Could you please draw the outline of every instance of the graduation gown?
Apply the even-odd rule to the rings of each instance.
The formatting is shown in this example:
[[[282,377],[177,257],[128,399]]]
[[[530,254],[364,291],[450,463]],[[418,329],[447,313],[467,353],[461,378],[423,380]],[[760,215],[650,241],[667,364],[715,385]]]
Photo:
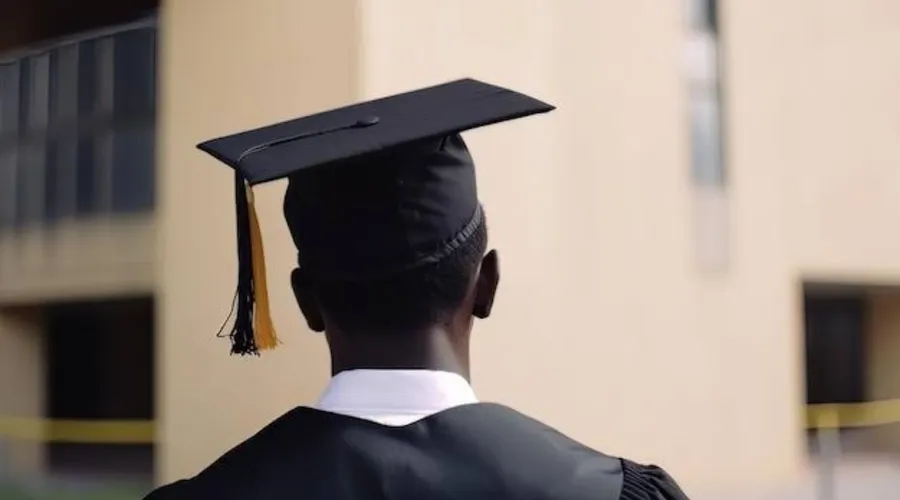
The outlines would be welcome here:
[[[170,484],[151,493],[145,500],[217,499],[226,500],[284,500],[302,498],[308,500],[489,500],[523,499],[560,500],[688,500],[674,480],[659,467],[642,465],[594,451],[549,427],[514,410],[498,404],[478,403],[454,407],[404,426],[390,427],[366,420],[305,407],[293,409],[227,453],[195,477]]]

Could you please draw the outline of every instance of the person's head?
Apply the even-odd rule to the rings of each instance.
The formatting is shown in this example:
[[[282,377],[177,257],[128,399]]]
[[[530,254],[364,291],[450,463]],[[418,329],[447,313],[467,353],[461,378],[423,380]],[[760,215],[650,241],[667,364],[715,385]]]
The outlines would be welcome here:
[[[317,278],[298,268],[293,271],[291,281],[295,296],[311,330],[325,332],[331,349],[336,371],[351,366],[426,368],[454,368],[467,372],[469,339],[474,317],[484,318],[489,317],[499,281],[499,270],[496,250],[487,254],[487,227],[482,217],[471,235],[440,260],[391,276],[365,280],[348,280]]]
[[[468,338],[473,316],[488,316],[499,278],[496,254],[486,252],[486,230],[476,186],[475,164],[461,135],[469,130],[554,110],[553,106],[518,92],[470,79],[464,79],[352,105],[203,142],[198,147],[234,169],[238,260],[238,276],[232,327],[229,334],[233,354],[257,354],[280,343],[270,315],[262,235],[254,207],[251,186],[287,178],[284,213],[299,258],[291,279],[296,297],[311,328],[327,332],[334,369],[365,366],[443,368],[467,369]]]

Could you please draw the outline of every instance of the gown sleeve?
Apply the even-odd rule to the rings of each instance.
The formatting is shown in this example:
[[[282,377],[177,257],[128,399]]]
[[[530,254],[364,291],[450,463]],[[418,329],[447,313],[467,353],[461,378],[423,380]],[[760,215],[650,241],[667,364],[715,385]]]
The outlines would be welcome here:
[[[623,478],[623,485],[620,500],[689,500],[689,498],[682,490],[672,477],[661,468],[654,465],[642,465],[622,458]]]

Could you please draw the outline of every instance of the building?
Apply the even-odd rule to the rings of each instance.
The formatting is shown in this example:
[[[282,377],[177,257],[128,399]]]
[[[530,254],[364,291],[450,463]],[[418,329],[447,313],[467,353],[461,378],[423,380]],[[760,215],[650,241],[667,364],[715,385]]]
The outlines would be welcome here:
[[[295,256],[280,215],[282,184],[256,189],[267,246],[274,311],[285,346],[261,359],[230,358],[227,343],[214,338],[233,293],[232,178],[193,146],[210,137],[355,101],[468,75],[532,93],[559,106],[552,115],[466,135],[477,162],[494,245],[502,252],[505,277],[496,318],[477,327],[475,384],[482,397],[506,401],[601,449],[667,465],[692,490],[743,488],[791,481],[806,467],[804,344],[821,347],[808,351],[811,383],[828,360],[815,352],[856,352],[842,387],[811,395],[818,400],[882,398],[900,395],[894,368],[900,323],[900,238],[890,228],[900,208],[900,146],[893,139],[900,127],[899,8],[877,0],[720,1],[713,16],[697,5],[646,0],[622,2],[523,0],[424,2],[414,0],[303,2],[281,0],[165,1],[159,9],[154,206],[131,214],[78,219],[71,246],[39,262],[41,234],[7,232],[0,241],[0,297],[7,305],[0,327],[0,369],[16,373],[10,388],[0,379],[0,411],[43,415],[42,325],[28,315],[50,300],[129,296],[152,297],[155,313],[156,474],[160,482],[188,475],[293,405],[311,402],[327,379],[324,340],[306,331],[294,309],[286,278]]]

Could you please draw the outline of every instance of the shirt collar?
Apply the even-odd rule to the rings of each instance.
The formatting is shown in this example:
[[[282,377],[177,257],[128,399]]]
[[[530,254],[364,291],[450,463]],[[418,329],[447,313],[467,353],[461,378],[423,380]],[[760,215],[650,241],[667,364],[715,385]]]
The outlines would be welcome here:
[[[362,369],[342,372],[333,377],[316,405],[318,409],[344,414],[381,413],[429,415],[457,406],[479,402],[472,388],[462,376],[450,372],[426,370],[383,370]]]

